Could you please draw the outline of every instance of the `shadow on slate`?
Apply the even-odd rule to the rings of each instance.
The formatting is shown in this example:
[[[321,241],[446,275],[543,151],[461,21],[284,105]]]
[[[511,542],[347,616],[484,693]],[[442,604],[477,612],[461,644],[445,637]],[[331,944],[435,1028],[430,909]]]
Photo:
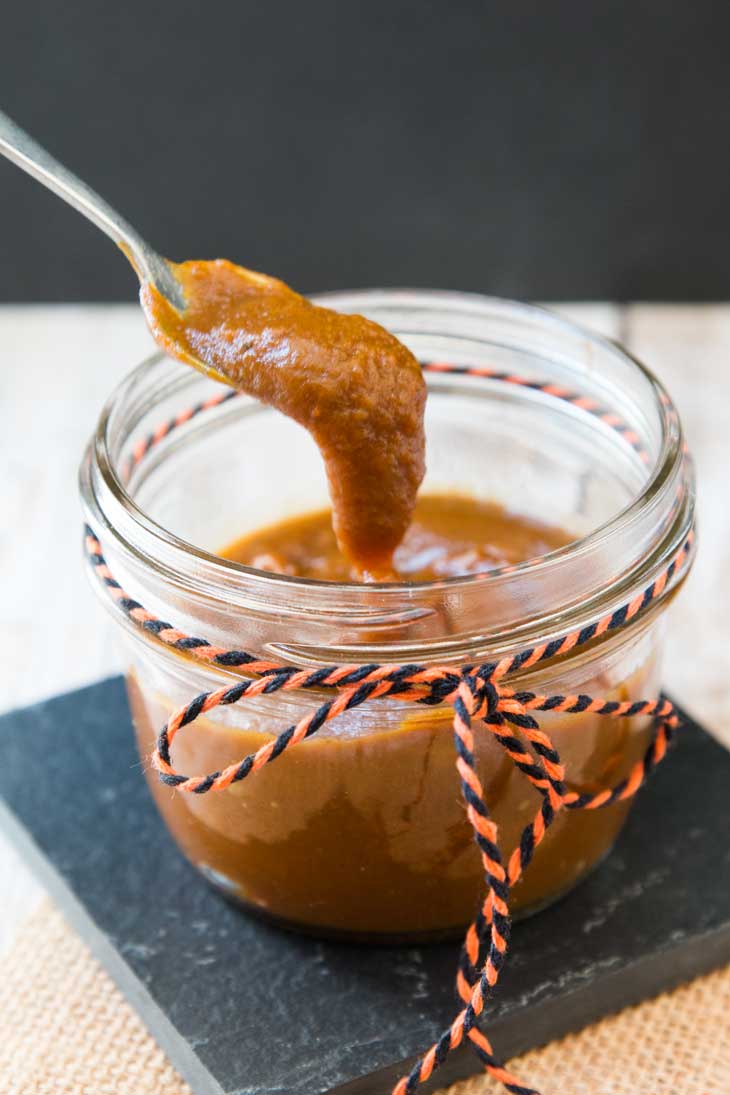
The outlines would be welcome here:
[[[402,1074],[404,1062],[428,1046],[458,1010],[453,984],[459,944],[376,948],[315,941],[271,928],[233,908],[202,882],[177,851],[158,818],[139,768],[122,680],[113,679],[10,714],[0,720],[0,820],[189,1083],[199,1095],[320,1095],[331,1090],[353,1095],[381,1094]],[[727,823],[730,755],[697,726],[689,724],[672,755],[641,794],[617,848],[597,872],[564,901],[514,929],[513,949],[487,1024],[498,1052],[507,1058],[730,960],[730,850],[718,835]],[[477,1070],[476,1058],[460,1050],[437,1075],[436,1087]]]

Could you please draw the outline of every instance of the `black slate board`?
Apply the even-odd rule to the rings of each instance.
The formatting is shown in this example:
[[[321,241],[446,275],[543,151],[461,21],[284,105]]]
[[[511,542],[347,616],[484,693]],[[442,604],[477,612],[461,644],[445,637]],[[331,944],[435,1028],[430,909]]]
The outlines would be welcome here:
[[[198,1095],[318,1095],[335,1090],[352,1095],[383,1093],[402,1072],[401,1063],[427,1046],[453,1016],[456,1006],[453,981],[458,945],[377,948],[318,942],[271,928],[239,912],[205,885],[179,855],[155,813],[134,748],[122,681],[116,678],[2,717],[0,727],[0,819]],[[697,726],[689,724],[673,754],[642,793],[617,848],[593,876],[559,904],[514,929],[513,949],[488,1027],[499,1052],[508,1057],[730,960],[730,849],[724,839],[729,818],[730,755]],[[475,1070],[474,1057],[459,1052],[437,1076],[439,1085]]]

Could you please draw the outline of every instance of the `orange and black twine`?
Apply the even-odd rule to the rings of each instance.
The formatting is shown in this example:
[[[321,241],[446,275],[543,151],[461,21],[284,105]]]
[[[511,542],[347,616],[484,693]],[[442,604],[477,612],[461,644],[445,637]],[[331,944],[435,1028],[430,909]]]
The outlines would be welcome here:
[[[564,809],[594,810],[633,797],[663,757],[680,720],[672,703],[665,698],[622,702],[584,695],[541,695],[508,687],[510,677],[620,628],[651,606],[684,571],[692,553],[693,532],[659,576],[631,601],[589,625],[506,658],[477,665],[435,666],[382,664],[326,666],[313,670],[266,661],[246,651],[216,647],[203,638],[190,636],[151,614],[120,587],[105,562],[100,543],[91,528],[86,529],[86,551],[97,578],[131,622],[175,650],[183,651],[206,664],[227,669],[244,669],[252,677],[198,696],[175,712],[162,729],[151,761],[163,782],[185,793],[201,794],[222,790],[255,774],[345,711],[384,697],[452,707],[455,761],[467,815],[481,854],[486,886],[484,903],[467,931],[458,965],[456,985],[463,1006],[451,1024],[393,1090],[393,1095],[411,1095],[467,1039],[488,1073],[514,1095],[540,1095],[504,1067],[479,1023],[507,956],[510,931],[509,896],[557,815]],[[169,753],[176,734],[215,707],[233,704],[255,695],[310,688],[333,688],[335,695],[254,753],[222,770],[200,776],[176,772]],[[588,712],[608,717],[650,717],[653,721],[653,735],[644,756],[619,783],[598,792],[581,794],[567,788],[563,763],[548,734],[540,728],[533,712],[558,712],[569,714]],[[492,735],[541,796],[541,806],[505,863],[499,848],[497,826],[491,818],[473,755],[475,723]],[[572,393],[486,370],[455,369],[514,383],[528,383],[607,420],[636,449],[639,441],[606,411]],[[226,392],[161,427],[136,447],[129,466],[133,467],[156,442],[196,414],[232,396]],[[437,365],[430,367],[444,372],[449,367]]]

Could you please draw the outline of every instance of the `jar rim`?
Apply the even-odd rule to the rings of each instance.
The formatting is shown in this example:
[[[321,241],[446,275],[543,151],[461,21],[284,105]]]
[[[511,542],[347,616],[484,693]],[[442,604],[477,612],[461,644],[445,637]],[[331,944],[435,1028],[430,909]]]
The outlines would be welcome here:
[[[248,585],[255,584],[265,596],[275,590],[314,595],[377,595],[386,604],[423,593],[464,591],[496,581],[508,570],[523,577],[543,575],[567,562],[603,549],[613,536],[630,534],[633,523],[651,505],[684,481],[684,507],[680,519],[664,530],[662,541],[655,544],[656,567],[676,549],[693,522],[693,490],[681,428],[670,397],[652,371],[620,344],[541,307],[475,293],[434,290],[375,289],[324,293],[312,297],[313,302],[347,311],[369,308],[423,308],[437,312],[463,312],[484,320],[496,316],[527,321],[534,329],[563,333],[609,352],[641,375],[651,392],[660,427],[660,442],[655,462],[637,493],[619,510],[594,529],[561,547],[511,567],[497,567],[485,573],[451,576],[430,581],[362,583],[326,581],[263,571],[222,557],[182,539],[153,520],[128,493],[109,450],[109,425],[113,410],[140,376],[169,360],[158,352],[136,367],[113,392],[103,408],[81,472],[82,492],[87,509],[106,529],[115,531],[131,551],[161,565],[169,576],[191,577],[191,561],[205,570],[204,581],[208,589],[218,581],[225,582],[245,580]],[[648,577],[651,567],[648,559],[643,574],[634,574],[634,585]],[[100,505],[98,486],[106,495]],[[97,480],[92,488],[92,465]]]

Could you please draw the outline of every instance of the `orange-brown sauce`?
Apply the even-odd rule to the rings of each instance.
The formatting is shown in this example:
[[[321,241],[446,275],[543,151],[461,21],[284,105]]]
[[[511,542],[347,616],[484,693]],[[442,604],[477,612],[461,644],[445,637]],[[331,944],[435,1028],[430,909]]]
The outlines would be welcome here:
[[[390,576],[392,555],[409,525],[425,466],[423,420],[426,390],[419,364],[407,348],[383,328],[359,315],[346,315],[313,305],[279,280],[249,271],[223,260],[186,262],[173,267],[186,295],[187,308],[180,314],[152,287],[145,284],[140,295],[150,327],[159,344],[171,355],[200,368],[284,412],[311,432],[323,456],[332,502],[334,531],[341,551],[361,575],[379,578]]]
[[[189,858],[223,889],[249,907],[285,923],[328,933],[387,938],[457,934],[472,919],[484,890],[483,868],[459,791],[449,711],[424,708],[396,719],[382,714],[382,724],[361,718],[345,732],[335,723],[278,758],[253,778],[219,793],[200,796],[172,793],[148,770],[150,790],[175,839]],[[551,827],[522,880],[515,887],[509,903],[513,914],[535,909],[566,891],[609,850],[630,807],[630,801],[593,811],[563,811]],[[593,791],[622,779],[646,751],[650,730],[634,721],[587,714],[542,718],[566,765],[571,789]],[[539,809],[540,797],[484,727],[476,735],[475,762],[505,859],[519,842],[520,834]],[[198,773],[218,770],[254,752],[286,727],[286,712],[279,711],[276,722],[252,711],[243,727],[201,718],[188,734],[178,734],[172,748],[173,763],[181,772]],[[140,688],[135,677],[127,679],[141,756],[149,756],[171,704]],[[637,670],[615,696],[620,699],[639,698],[655,685],[653,666]]]
[[[411,524],[393,556],[393,578],[406,582],[425,581],[477,573],[506,565],[512,565],[557,549],[571,540],[564,531],[510,513],[497,504],[459,495],[434,494],[418,497]],[[339,549],[333,530],[330,511],[322,510],[294,517],[250,533],[224,548],[221,554],[230,559],[260,569],[306,578],[340,582],[357,580],[358,572]]]
[[[484,886],[482,864],[459,792],[448,709],[410,708],[409,713],[379,708],[354,714],[346,728],[337,720],[245,782],[220,793],[202,796],[173,794],[150,773],[151,790],[173,834],[191,860],[245,904],[275,918],[314,930],[372,937],[426,936],[456,933],[473,917]],[[395,554],[396,570],[406,580],[440,577],[518,561],[563,545],[566,533],[509,514],[497,506],[467,498],[434,495],[418,500],[413,523]],[[515,888],[511,904],[514,913],[539,906],[567,889],[608,851],[630,805],[623,803],[579,815],[565,810],[550,828],[523,880]],[[647,748],[648,727],[585,713],[579,716],[546,715],[543,722],[560,750],[575,789],[592,790],[618,781]],[[351,565],[340,555],[326,511],[291,519],[246,536],[221,552],[228,557],[266,569],[335,581],[351,577]],[[217,718],[200,719],[190,733],[179,734],[172,745],[172,761],[181,772],[196,773],[218,770],[255,751],[295,717],[272,704],[272,716],[253,712],[236,726]],[[510,854],[541,800],[490,734],[483,728],[476,734],[475,757],[504,855]],[[169,713],[169,703],[146,693],[130,677],[130,697],[142,755],[150,753],[159,727]],[[652,692],[654,667],[642,666],[614,694],[622,700]],[[605,682],[596,682],[594,691],[606,693]]]

